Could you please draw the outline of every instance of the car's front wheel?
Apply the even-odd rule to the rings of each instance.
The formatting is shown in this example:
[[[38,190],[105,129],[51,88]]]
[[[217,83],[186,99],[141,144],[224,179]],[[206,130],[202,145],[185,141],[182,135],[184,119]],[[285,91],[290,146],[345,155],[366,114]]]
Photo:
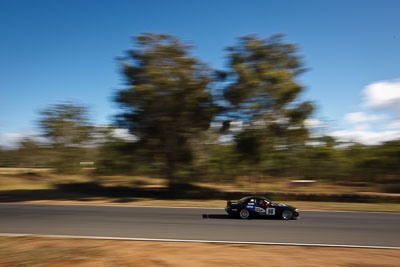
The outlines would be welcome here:
[[[293,218],[293,212],[289,210],[284,210],[282,213],[282,219],[287,220],[289,220]]]
[[[248,210],[246,209],[242,209],[239,214],[240,216],[240,218],[244,219],[248,219],[250,216],[250,214]]]

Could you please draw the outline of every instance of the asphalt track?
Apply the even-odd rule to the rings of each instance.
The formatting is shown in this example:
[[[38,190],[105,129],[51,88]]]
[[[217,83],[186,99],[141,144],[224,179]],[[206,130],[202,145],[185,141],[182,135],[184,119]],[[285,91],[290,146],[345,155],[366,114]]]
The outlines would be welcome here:
[[[301,218],[297,220],[286,221],[273,219],[253,219],[249,220],[233,219],[227,216],[223,209],[140,207],[71,205],[0,204],[0,233],[38,234],[55,235],[74,235],[112,237],[161,239],[196,240],[254,242],[321,244],[361,246],[373,246],[400,247],[400,213],[335,212],[309,211],[301,212]]]

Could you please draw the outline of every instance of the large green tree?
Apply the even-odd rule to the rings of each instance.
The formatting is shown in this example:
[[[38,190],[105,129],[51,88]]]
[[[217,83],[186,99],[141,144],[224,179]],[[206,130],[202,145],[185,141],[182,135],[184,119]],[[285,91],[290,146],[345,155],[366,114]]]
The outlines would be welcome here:
[[[149,33],[135,37],[136,45],[121,62],[128,87],[124,90],[119,91],[116,100],[125,110],[119,117],[121,125],[129,129],[130,133],[136,136],[141,147],[149,152],[153,158],[161,159],[167,177],[171,186],[177,182],[177,171],[180,167],[188,165],[192,159],[193,146],[196,142],[196,138],[201,131],[208,129],[213,116],[214,110],[210,88],[212,77],[210,70],[202,63],[190,54],[191,47],[179,41],[175,36]]]
[[[279,150],[280,159],[283,154],[282,150],[289,149],[300,143],[304,143],[308,135],[304,122],[307,117],[312,113],[313,107],[309,101],[301,101],[299,97],[304,88],[297,80],[298,75],[303,73],[304,69],[295,45],[283,42],[283,36],[275,35],[267,39],[261,39],[256,36],[247,36],[240,38],[238,44],[229,48],[229,61],[228,84],[224,92],[224,97],[230,105],[228,116],[243,123],[243,130],[236,135],[237,146],[238,150],[254,163],[260,162],[265,151]]]

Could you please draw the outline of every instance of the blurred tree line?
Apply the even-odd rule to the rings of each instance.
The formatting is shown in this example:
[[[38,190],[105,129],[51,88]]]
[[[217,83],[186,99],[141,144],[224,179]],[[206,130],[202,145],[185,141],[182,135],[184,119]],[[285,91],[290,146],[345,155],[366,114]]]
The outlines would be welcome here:
[[[281,34],[265,39],[252,35],[239,38],[237,44],[227,49],[228,64],[224,70],[213,70],[191,54],[192,47],[171,35],[149,33],[135,37],[135,44],[120,61],[126,88],[119,90],[113,99],[122,108],[113,125],[97,126],[90,122],[86,105],[68,102],[53,105],[41,110],[37,124],[41,131],[41,138],[27,138],[21,141],[17,148],[0,148],[0,167],[51,167],[59,173],[75,173],[93,163],[96,173],[105,175],[122,174],[134,174],[162,176],[168,179],[170,185],[195,181],[232,181],[237,177],[245,176],[255,180],[264,177],[293,177],[324,180],[387,183],[398,183],[400,175],[400,141],[391,141],[380,145],[370,146],[354,143],[340,143],[328,136],[312,135],[304,122],[313,114],[313,103],[300,99],[304,88],[297,77],[305,71],[297,46],[284,42]],[[129,134],[117,134],[124,128]]]

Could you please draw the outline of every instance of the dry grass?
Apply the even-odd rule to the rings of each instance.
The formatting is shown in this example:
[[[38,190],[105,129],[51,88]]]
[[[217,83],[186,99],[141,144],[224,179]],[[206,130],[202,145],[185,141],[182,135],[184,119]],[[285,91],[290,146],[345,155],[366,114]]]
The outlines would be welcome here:
[[[380,189],[375,185],[371,184],[367,185],[363,184],[351,183],[345,185],[328,181],[319,181],[310,186],[296,187],[288,187],[288,182],[294,179],[290,178],[270,178],[266,177],[261,179],[256,179],[249,177],[242,177],[236,179],[234,183],[196,183],[200,186],[216,188],[224,190],[258,191],[271,192],[279,192],[286,191],[284,192],[307,193],[353,193],[376,192]]]
[[[91,175],[92,169],[86,169],[82,174],[76,175],[67,175],[53,174],[50,169],[14,168],[0,168],[0,190],[20,189],[37,187],[41,189],[46,188],[52,183],[70,181],[90,181],[95,180],[105,186],[122,186],[147,187],[164,187],[168,184],[165,179],[142,176],[128,176],[124,175],[104,176],[95,176]],[[236,179],[234,183],[194,183],[199,186],[227,190],[279,192],[283,191],[290,192],[319,193],[351,193],[378,192],[378,188],[374,185],[365,185],[361,186],[356,184],[347,184],[349,185],[338,184],[326,181],[320,181],[309,187],[300,187],[296,188],[288,187],[287,184],[292,178],[268,178],[256,179],[249,177],[242,177]]]
[[[0,237],[0,266],[138,266],[190,266],[194,267],[211,266],[304,266],[311,267],[315,266],[382,267],[397,267],[400,256],[400,250],[339,248],[250,245],[208,244],[192,243],[164,242],[121,241],[111,240],[67,239],[58,239],[38,237]]]
[[[54,183],[67,182],[85,182],[94,180],[104,186],[151,187],[165,187],[166,183],[165,179],[137,176],[92,176],[89,168],[81,175],[60,175],[52,173],[50,169],[12,168],[0,168],[0,193],[11,190],[16,190],[15,197],[21,202],[46,203],[105,204],[132,205],[177,206],[204,207],[225,207],[226,200],[161,200],[146,198],[125,197],[121,198],[104,197],[62,192],[57,191],[54,187]],[[315,185],[311,187],[297,188],[287,188],[286,183],[289,179],[277,179],[269,181],[259,181],[255,183],[245,177],[237,180],[237,184],[229,184],[213,183],[209,184],[199,183],[195,185],[227,190],[272,191],[304,192],[309,193],[315,192],[322,193],[351,193],[373,191],[373,187],[364,186],[364,187],[357,186],[341,185],[325,182],[319,182]],[[340,210],[373,211],[400,212],[400,204],[382,203],[347,203],[325,202],[288,201],[284,203],[290,204],[301,209],[318,210]],[[41,198],[44,194],[46,198]]]

